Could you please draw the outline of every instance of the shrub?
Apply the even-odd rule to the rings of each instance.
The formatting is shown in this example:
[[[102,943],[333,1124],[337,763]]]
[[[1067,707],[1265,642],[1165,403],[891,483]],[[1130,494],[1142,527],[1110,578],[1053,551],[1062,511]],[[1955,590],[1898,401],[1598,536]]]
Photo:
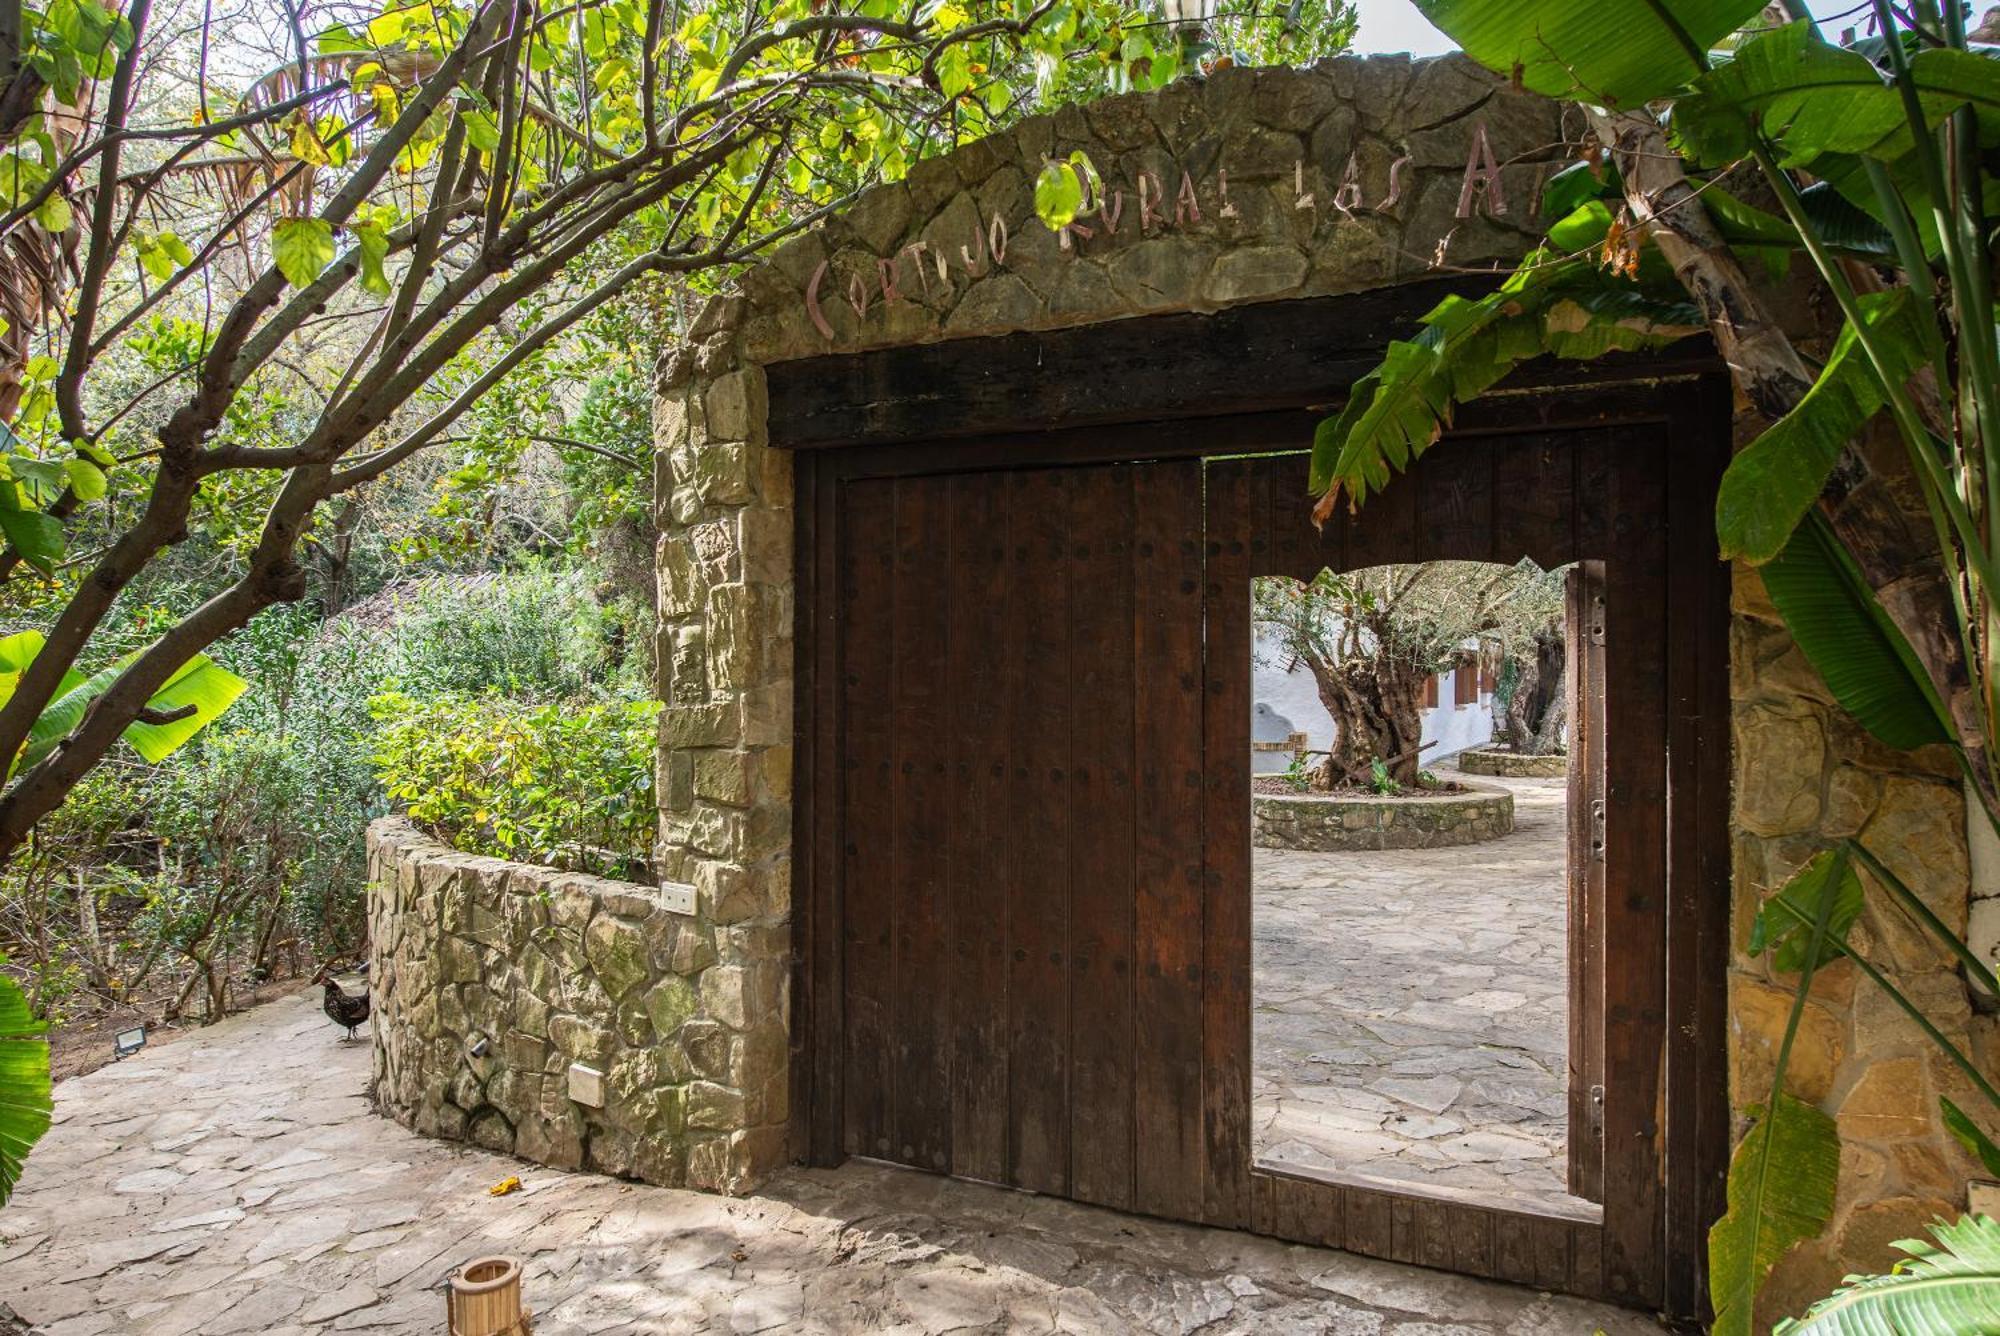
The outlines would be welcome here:
[[[559,701],[536,705],[501,699],[450,695],[421,700],[390,692],[373,703],[378,722],[375,762],[386,792],[413,820],[433,829],[461,850],[618,877],[647,876],[655,825],[654,750],[658,703]]]
[[[619,680],[626,674],[611,633],[617,616],[593,599],[587,570],[535,567],[515,572],[425,583],[409,593],[395,593],[396,615],[386,648],[385,676],[394,689],[417,698],[497,693],[524,699],[547,700],[640,685]]]

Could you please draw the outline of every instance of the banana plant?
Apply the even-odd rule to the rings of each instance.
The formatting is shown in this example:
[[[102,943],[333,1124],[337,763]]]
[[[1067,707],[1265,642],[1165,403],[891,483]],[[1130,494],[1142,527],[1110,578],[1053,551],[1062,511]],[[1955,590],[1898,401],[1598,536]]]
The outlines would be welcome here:
[[[52,1108],[48,1044],[40,1038],[46,1027],[34,1018],[22,990],[10,977],[0,973],[0,1206],[10,1198],[29,1150],[48,1127]],[[245,681],[199,654],[183,665],[151,699],[139,718],[122,736],[144,760],[154,764],[171,754],[224,712],[246,688]],[[84,717],[93,702],[115,683],[130,658],[90,674],[70,671],[50,705],[39,716],[21,753],[9,760],[6,777],[52,753]],[[24,631],[0,639],[0,703],[4,703],[46,642],[40,632]]]
[[[146,762],[156,764],[178,749],[232,705],[248,684],[202,654],[189,659],[148,702],[138,721],[129,726],[122,736]],[[130,655],[90,675],[74,670],[66,674],[51,703],[38,717],[20,754],[10,760],[6,772],[8,778],[52,753],[81,721],[93,702],[112,686],[135,655]],[[46,639],[37,631],[23,631],[0,639],[0,705],[9,698],[22,675],[42,649]]]
[[[1987,1332],[2000,1330],[2000,1223],[1987,1216],[1967,1216],[1955,1222],[1936,1222],[1930,1229],[1936,1245],[1920,1240],[1902,1240],[1892,1245],[1907,1255],[1885,1276],[1849,1277],[1840,1290],[1813,1306],[1802,1319],[1781,1321],[1773,1327],[1773,1336],[1876,1336],[1880,1333],[1915,1332]]]
[[[1718,495],[1719,554],[1759,566],[1775,606],[1837,700],[1866,730],[1896,749],[1942,743],[1956,755],[1968,792],[2000,831],[2000,638],[1994,520],[2000,513],[2000,333],[1995,330],[1991,236],[2000,212],[2000,180],[1986,167],[2000,140],[2000,59],[1969,41],[1958,2],[1870,0],[1877,36],[1850,49],[1828,44],[1799,0],[1780,0],[1790,21],[1757,27],[1765,0],[1417,0],[1420,10],[1476,59],[1531,90],[1581,103],[1598,145],[1543,191],[1549,238],[1490,298],[1433,310],[1418,338],[1397,344],[1315,439],[1312,475],[1318,514],[1360,504],[1439,440],[1455,409],[1528,355],[1596,356],[1576,317],[1602,325],[1621,304],[1649,313],[1639,347],[1674,336],[1673,303],[1695,304],[1747,400],[1771,425],[1732,461]],[[1719,1333],[1749,1332],[1756,1288],[1783,1251],[1824,1227],[1838,1145],[1831,1119],[1783,1090],[1785,1060],[1814,970],[1842,956],[1912,1018],[2000,1115],[2000,1093],[1888,978],[1846,944],[1846,928],[1863,903],[1859,867],[1890,904],[1954,952],[1968,978],[1998,995],[1993,972],[1863,845],[1849,841],[1815,859],[1764,905],[1754,946],[1799,983],[1771,1094],[1731,1162],[1727,1213],[1710,1234],[1710,1282]],[[1802,255],[1834,302],[1844,326],[1823,363],[1811,366],[1783,334],[1743,261],[1779,271]],[[1966,1330],[1858,1322],[1927,1291],[1993,1305],[1995,1277],[1973,1266],[1943,1285],[1858,1284],[1810,1314],[1802,1330]],[[1883,476],[1856,437],[1885,418],[1923,505],[1913,523],[1894,505],[1848,503],[1904,485]],[[1597,291],[1554,322],[1534,316],[1537,285],[1581,280],[1582,268]],[[1997,1172],[2000,1154],[1973,1119],[1946,1100],[1944,1125]],[[1737,182],[1754,172],[1778,211],[1748,204]],[[1954,1258],[1979,1240],[1954,1234],[1945,1251]],[[1486,330],[1505,327],[1504,357]]]
[[[49,1127],[52,1111],[49,1046],[42,1037],[47,1027],[33,1016],[24,992],[11,977],[0,973],[0,1207],[10,1199],[29,1151]]]

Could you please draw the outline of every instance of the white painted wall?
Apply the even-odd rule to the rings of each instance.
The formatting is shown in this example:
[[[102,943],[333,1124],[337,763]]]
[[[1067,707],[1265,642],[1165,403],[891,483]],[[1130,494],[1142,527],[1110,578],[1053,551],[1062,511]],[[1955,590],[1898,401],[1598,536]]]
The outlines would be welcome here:
[[[1331,717],[1320,703],[1311,674],[1302,667],[1285,673],[1282,657],[1266,637],[1260,635],[1253,660],[1253,740],[1280,740],[1293,731],[1307,732],[1311,749],[1329,748],[1334,730]],[[1480,693],[1476,703],[1455,707],[1452,676],[1448,671],[1439,678],[1439,705],[1424,712],[1423,740],[1437,745],[1426,748],[1421,757],[1423,767],[1432,767],[1461,751],[1490,741],[1494,735],[1491,693]],[[1252,766],[1255,773],[1283,772],[1291,758],[1282,752],[1252,752]],[[1457,671],[1476,672],[1470,666]]]

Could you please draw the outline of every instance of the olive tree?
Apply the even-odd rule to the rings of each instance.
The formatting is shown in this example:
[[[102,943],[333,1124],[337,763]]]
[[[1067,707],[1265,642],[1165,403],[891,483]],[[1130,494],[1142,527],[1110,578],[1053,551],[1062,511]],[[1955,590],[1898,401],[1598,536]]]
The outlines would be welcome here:
[[[1324,790],[1365,780],[1379,761],[1397,784],[1416,784],[1420,771],[1425,687],[1434,674],[1476,660],[1535,664],[1540,638],[1553,624],[1560,644],[1562,579],[1525,561],[1511,568],[1458,560],[1322,573],[1309,582],[1263,576],[1253,583],[1253,619],[1263,653],[1274,666],[1306,669],[1336,729],[1325,760],[1308,771],[1313,785]]]

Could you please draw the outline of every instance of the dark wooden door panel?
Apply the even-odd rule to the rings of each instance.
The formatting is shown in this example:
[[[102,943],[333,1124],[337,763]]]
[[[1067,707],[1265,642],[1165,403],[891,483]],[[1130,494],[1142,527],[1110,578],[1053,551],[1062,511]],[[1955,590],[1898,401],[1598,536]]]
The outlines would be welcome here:
[[[1550,410],[1448,443],[1360,509],[1311,523],[1303,454],[1212,457],[1168,431],[1078,442],[972,443],[950,453],[878,448],[823,454],[802,469],[802,663],[810,678],[800,801],[803,1052],[814,1056],[801,1101],[815,1158],[864,1155],[1172,1218],[1252,1228],[1284,1238],[1691,1314],[1700,1297],[1700,1233],[1713,1209],[1728,1119],[1717,1096],[1720,1043],[1666,1032],[1668,1010],[1695,1009],[1700,1036],[1718,1035],[1727,904],[1709,892],[1726,881],[1726,588],[1708,557],[1706,511],[1722,453],[1711,422],[1647,389],[1640,415],[1619,425]],[[1572,1192],[1603,1204],[1550,1215],[1255,1167],[1251,1142],[1251,937],[1249,863],[1250,577],[1448,558],[1512,562],[1526,556],[1545,567],[1587,560],[1571,618],[1601,622],[1605,645],[1580,656],[1572,710],[1579,755],[1596,759],[1573,791],[1572,863],[1603,846],[1572,887]],[[1668,543],[1670,512],[1704,540]]]
[[[843,486],[840,594],[842,799],[843,1146],[850,1152],[1125,1208],[1196,1219],[1203,1209],[1201,465],[1188,462],[849,480]]]
[[[947,750],[956,800],[950,807],[946,875],[949,888],[952,971],[937,1010],[950,1017],[949,1054],[952,1171],[989,1182],[1006,1180],[1008,1159],[1008,950],[1004,906],[1013,889],[1012,864],[1005,851],[1014,833],[1003,802],[1011,787],[1009,745],[1016,732],[1010,683],[1017,672],[1006,650],[1014,601],[1022,596],[1011,581],[1005,492],[976,478],[951,480],[951,550],[948,566],[949,627],[945,677],[951,688],[951,718],[937,742]]]
[[[1568,1067],[1569,1084],[1568,1191],[1589,1200],[1602,1202],[1604,1062],[1603,1021],[1605,854],[1605,700],[1607,688],[1605,641],[1606,581],[1602,560],[1579,561],[1570,571],[1565,587],[1566,689],[1569,696],[1569,762],[1567,830],[1569,1006]]]
[[[1144,470],[1135,494],[1135,607],[1136,658],[1143,688],[1136,693],[1134,767],[1137,783],[1135,934],[1135,1206],[1146,1212],[1183,1219],[1203,1218],[1203,1016],[1201,995],[1203,884],[1202,569],[1200,464],[1192,472]]]
[[[1133,1069],[1136,806],[1134,801],[1135,635],[1117,631],[1134,626],[1134,468],[1079,470],[1075,477],[1063,563],[1070,583],[1070,697],[1075,707],[1068,741],[1071,838],[1066,849],[1070,900],[1071,1114],[1069,1122],[1072,1195],[1080,1200],[1129,1209],[1132,1202],[1134,1147]]]

